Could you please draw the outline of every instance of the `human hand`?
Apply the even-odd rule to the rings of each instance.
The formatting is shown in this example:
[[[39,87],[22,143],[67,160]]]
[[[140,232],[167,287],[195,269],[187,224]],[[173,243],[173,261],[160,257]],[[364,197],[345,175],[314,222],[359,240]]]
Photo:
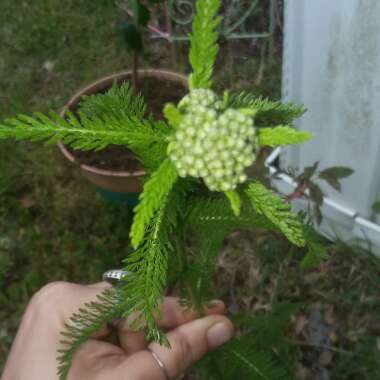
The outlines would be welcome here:
[[[125,321],[119,326],[118,333],[120,345],[118,346],[102,341],[111,331],[106,325],[76,352],[67,380],[160,380],[175,379],[205,355],[228,341],[233,335],[233,325],[223,314],[226,308],[222,302],[217,302],[213,308],[205,311],[206,316],[198,320],[195,312],[183,310],[176,298],[166,297],[160,308],[162,316],[158,323],[160,327],[168,331],[167,336],[171,345],[170,349],[146,341],[142,332],[133,332]],[[106,289],[109,285],[102,283],[86,286],[60,282],[47,285],[33,297],[25,313],[10,353],[3,375],[1,380],[57,380],[57,353],[61,338],[60,334],[71,315],[86,303],[95,300],[97,295]],[[167,373],[159,366],[159,361],[164,365]]]

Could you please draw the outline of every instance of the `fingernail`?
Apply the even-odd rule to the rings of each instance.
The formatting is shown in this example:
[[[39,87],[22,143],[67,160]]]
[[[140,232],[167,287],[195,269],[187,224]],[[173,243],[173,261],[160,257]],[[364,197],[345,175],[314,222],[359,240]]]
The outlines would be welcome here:
[[[209,347],[213,349],[218,347],[224,344],[231,339],[233,335],[233,331],[229,325],[225,323],[217,323],[208,330],[207,334],[207,338],[209,346]]]

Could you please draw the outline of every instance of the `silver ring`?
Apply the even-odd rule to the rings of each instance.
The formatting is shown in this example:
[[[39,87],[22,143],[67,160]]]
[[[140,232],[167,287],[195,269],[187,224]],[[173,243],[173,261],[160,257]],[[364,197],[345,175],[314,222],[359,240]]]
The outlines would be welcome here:
[[[110,270],[106,271],[103,275],[103,281],[107,282],[112,285],[114,285],[118,283],[126,276],[130,275],[132,273],[118,269],[113,269],[115,270]]]
[[[148,352],[150,352],[152,356],[162,371],[165,376],[167,380],[170,380],[166,367],[162,361],[156,353],[148,348]]]

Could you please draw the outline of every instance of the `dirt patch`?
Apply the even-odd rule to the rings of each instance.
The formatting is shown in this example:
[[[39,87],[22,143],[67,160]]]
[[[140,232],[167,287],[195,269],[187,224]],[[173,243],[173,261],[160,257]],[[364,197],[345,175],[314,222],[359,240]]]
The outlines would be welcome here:
[[[142,169],[141,165],[134,157],[133,153],[126,148],[116,145],[111,145],[106,148],[100,151],[95,152],[89,151],[75,151],[67,147],[67,148],[75,157],[78,163],[87,165],[101,169],[106,170],[127,171],[134,172]]]

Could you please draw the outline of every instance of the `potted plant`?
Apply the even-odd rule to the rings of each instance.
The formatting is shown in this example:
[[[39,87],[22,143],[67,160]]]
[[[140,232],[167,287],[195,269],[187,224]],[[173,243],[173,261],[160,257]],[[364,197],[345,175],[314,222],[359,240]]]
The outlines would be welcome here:
[[[148,338],[163,344],[167,343],[164,332],[159,329],[153,317],[167,287],[180,289],[184,302],[201,312],[213,295],[212,278],[218,253],[225,236],[234,230],[264,228],[283,235],[292,243],[300,247],[309,245],[312,250],[316,243],[310,244],[310,227],[301,216],[292,212],[290,204],[265,186],[256,178],[247,177],[246,169],[254,163],[259,147],[304,143],[311,137],[309,133],[296,131],[291,125],[294,119],[302,115],[304,111],[302,107],[256,98],[248,93],[230,93],[226,91],[221,96],[213,91],[213,70],[218,51],[218,29],[221,19],[218,15],[222,0],[197,0],[191,38],[190,61],[192,71],[188,79],[189,93],[176,104],[168,102],[163,111],[166,121],[156,119],[154,114],[147,114],[144,100],[126,83],[101,95],[86,97],[75,114],[68,109],[64,118],[53,112],[47,115],[37,113],[32,116],[21,115],[5,121],[0,127],[0,138],[26,139],[56,144],[59,140],[72,148],[86,151],[101,150],[110,145],[126,146],[137,157],[146,175],[143,191],[136,209],[130,235],[134,251],[124,260],[124,269],[127,273],[118,286],[101,295],[98,300],[74,316],[66,336],[66,342],[59,358],[61,380],[66,378],[73,353],[101,325],[116,318],[135,316],[134,328],[146,331]],[[249,334],[227,345],[219,353],[240,363],[237,369],[252,379],[256,374],[258,354],[249,349]],[[272,353],[260,353],[266,364],[271,363]],[[228,362],[223,360],[217,365],[226,366]],[[236,370],[230,377],[236,378]]]
[[[86,98],[91,97],[93,102],[101,95],[110,90],[114,84],[120,86],[126,82],[131,82],[133,91],[136,95],[141,93],[144,97],[148,109],[158,118],[162,118],[162,109],[165,103],[180,100],[188,89],[186,76],[168,70],[156,69],[143,70],[139,68],[139,58],[144,50],[143,31],[150,19],[149,9],[139,0],[129,0],[128,4],[131,10],[127,20],[121,26],[122,37],[125,44],[132,57],[132,69],[114,74],[100,79],[80,90],[71,98],[60,113],[61,117],[66,117],[67,111],[75,113]],[[83,175],[96,186],[99,192],[107,199],[115,201],[124,201],[134,206],[142,189],[142,177],[146,174],[134,156],[133,152],[114,144],[108,146],[100,152],[96,151],[84,151],[71,149],[69,145],[59,142],[58,146],[63,155],[72,163],[78,165]],[[126,91],[125,96],[133,96],[132,92]],[[113,96],[111,90],[109,97]],[[151,3],[160,2],[156,0]]]

